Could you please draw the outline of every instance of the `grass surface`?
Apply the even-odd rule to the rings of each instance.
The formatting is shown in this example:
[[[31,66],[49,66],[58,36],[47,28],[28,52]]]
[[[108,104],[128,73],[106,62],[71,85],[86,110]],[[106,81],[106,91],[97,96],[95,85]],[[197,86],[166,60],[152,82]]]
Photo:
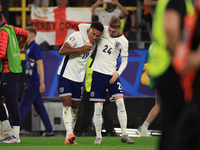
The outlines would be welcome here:
[[[100,145],[94,145],[95,137],[78,137],[77,136],[76,141],[79,145],[65,145],[64,142],[65,137],[22,137],[21,139],[21,143],[10,144],[0,143],[0,150],[38,150],[36,149],[43,150],[67,150],[65,149],[74,150],[124,150],[156,150],[157,148],[157,144],[159,137],[132,137],[132,140],[133,138],[135,142],[136,143],[132,144],[121,143],[121,138],[119,137],[103,137],[102,144]]]

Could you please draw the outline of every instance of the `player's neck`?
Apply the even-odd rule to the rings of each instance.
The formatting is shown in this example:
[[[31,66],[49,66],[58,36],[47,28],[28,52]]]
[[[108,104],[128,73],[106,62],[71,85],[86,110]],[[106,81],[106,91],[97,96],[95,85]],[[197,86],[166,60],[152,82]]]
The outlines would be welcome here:
[[[118,37],[122,35],[121,31],[118,31],[115,36],[111,36],[114,37]]]
[[[26,43],[29,45],[30,45],[31,42],[35,40],[34,38],[30,40]]]
[[[114,8],[106,8],[107,11],[110,12],[114,11]]]

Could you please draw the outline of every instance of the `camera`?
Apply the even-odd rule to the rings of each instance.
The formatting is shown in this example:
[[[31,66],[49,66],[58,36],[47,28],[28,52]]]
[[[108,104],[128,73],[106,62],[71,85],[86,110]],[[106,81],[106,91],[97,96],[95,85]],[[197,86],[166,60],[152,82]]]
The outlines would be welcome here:
[[[103,2],[112,2],[112,0],[103,0]]]

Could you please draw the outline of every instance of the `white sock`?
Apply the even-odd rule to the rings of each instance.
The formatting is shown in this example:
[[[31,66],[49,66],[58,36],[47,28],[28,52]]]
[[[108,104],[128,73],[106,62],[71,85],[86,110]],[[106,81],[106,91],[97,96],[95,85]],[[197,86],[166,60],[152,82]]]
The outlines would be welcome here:
[[[147,130],[149,126],[149,123],[145,121],[142,125],[141,128],[146,129]]]
[[[0,122],[0,131],[2,135],[4,131],[2,124],[1,126],[1,120]],[[8,119],[9,117],[9,116],[7,108],[5,103],[3,103],[4,106],[6,111],[7,117]]]
[[[102,115],[103,103],[94,103],[94,122],[96,134],[97,139],[98,138],[102,138],[101,132],[102,128]]]
[[[78,110],[79,109],[72,109],[72,129],[73,131],[77,120]]]
[[[117,106],[117,113],[118,117],[122,132],[122,136],[128,133],[126,131],[127,123],[127,116],[125,107],[124,103],[124,99],[123,98],[119,98],[121,99],[118,99],[115,101]]]
[[[8,118],[9,118],[9,114],[5,103],[3,103],[4,106],[6,111],[7,117]]]
[[[72,118],[71,107],[69,106],[65,106],[67,107],[63,107],[63,121],[65,126],[66,132],[66,138],[68,138],[68,135],[72,133],[73,133],[72,126]]]
[[[15,139],[19,139],[19,136],[20,126],[13,126],[13,135],[17,138]]]
[[[3,128],[5,132],[12,132],[12,126],[11,128],[10,124],[8,120],[3,121],[1,122],[2,128]]]

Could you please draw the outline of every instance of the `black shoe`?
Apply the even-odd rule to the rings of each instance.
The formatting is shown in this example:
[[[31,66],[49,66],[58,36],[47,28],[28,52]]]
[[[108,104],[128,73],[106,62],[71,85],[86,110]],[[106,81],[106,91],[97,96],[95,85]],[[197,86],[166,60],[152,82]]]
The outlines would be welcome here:
[[[53,132],[49,133],[47,132],[45,132],[41,135],[44,137],[50,137],[54,136],[54,133]]]
[[[111,131],[109,132],[105,132],[105,134],[103,135],[108,136],[119,136],[115,131]]]

